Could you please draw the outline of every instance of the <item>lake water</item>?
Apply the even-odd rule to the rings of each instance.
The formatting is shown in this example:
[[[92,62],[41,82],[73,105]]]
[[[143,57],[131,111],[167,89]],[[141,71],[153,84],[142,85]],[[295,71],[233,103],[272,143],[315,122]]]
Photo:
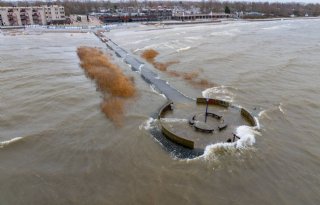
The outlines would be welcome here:
[[[188,26],[138,26],[127,28],[123,26],[108,33],[108,37],[139,59],[143,49],[152,48],[158,51],[160,55],[156,58],[158,62],[180,61],[167,69],[179,72],[199,71],[199,77],[217,85],[208,89],[196,87],[183,79],[154,69],[162,79],[166,79],[170,85],[189,97],[207,96],[226,100],[258,112],[260,128],[254,132],[255,143],[242,148],[223,151],[214,144],[208,145],[203,155],[192,159],[180,159],[167,151],[151,134],[150,129],[158,122],[152,117],[167,100],[158,94],[121,60],[92,34],[43,33],[27,35],[0,33],[0,204],[291,204],[320,204],[320,130],[319,126],[320,112],[320,57],[320,19],[259,22],[232,22],[217,24],[203,24]],[[134,77],[138,93],[136,98],[126,103],[126,117],[122,127],[115,127],[100,111],[101,95],[91,80],[86,77],[79,65],[76,49],[81,45],[101,47],[110,53],[126,74]]]

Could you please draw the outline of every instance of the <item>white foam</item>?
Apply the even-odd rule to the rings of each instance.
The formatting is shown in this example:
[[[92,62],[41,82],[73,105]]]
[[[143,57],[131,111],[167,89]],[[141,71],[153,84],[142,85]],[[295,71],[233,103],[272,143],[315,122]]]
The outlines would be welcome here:
[[[231,143],[221,142],[219,143],[217,143],[206,146],[205,150],[203,155],[199,156],[201,157],[199,158],[207,161],[209,160],[211,161],[215,159],[216,159],[217,155],[217,151],[218,152],[222,150],[231,150],[235,148],[235,143]]]
[[[238,34],[240,30],[238,29],[230,29],[232,30],[219,31],[213,32],[209,35],[214,36],[234,36]]]
[[[162,93],[158,92],[155,88],[155,86],[151,84],[150,87],[152,91],[153,92],[161,96],[165,99],[167,99],[165,95]]]
[[[253,127],[259,130],[260,129],[261,129],[260,125],[260,121],[259,121],[258,117],[254,117],[255,123],[256,123],[256,127]]]
[[[206,98],[213,98],[222,100],[230,102],[233,102],[234,96],[234,95],[229,89],[229,87],[225,86],[221,85],[223,86],[218,86],[206,89],[207,90],[202,91],[202,96]]]
[[[140,73],[141,71],[144,66],[144,64],[141,64],[138,69],[139,71]]]
[[[284,114],[285,114],[285,113],[282,107],[283,105],[281,102],[280,105],[278,107],[281,113]]]
[[[189,159],[186,161],[199,160],[212,161],[217,159],[220,153],[227,152],[235,151],[241,149],[246,149],[252,147],[255,143],[255,135],[260,135],[260,134],[256,129],[256,127],[251,127],[246,125],[242,125],[238,127],[237,127],[235,131],[235,134],[239,137],[241,138],[236,141],[231,143],[223,142],[207,145],[204,151],[203,155],[200,156],[193,159]]]
[[[242,126],[237,127],[235,134],[239,137],[241,138],[234,143],[236,143],[235,146],[237,148],[244,148],[250,146],[252,146],[255,142],[255,134],[260,134],[259,132],[255,130],[255,128],[246,125],[242,125]]]
[[[145,129],[143,130],[149,130],[153,128],[154,127],[153,123],[157,120],[155,119],[150,117],[149,119],[145,121],[139,126],[139,130]]]
[[[264,110],[260,112],[259,111],[258,117],[260,118],[264,118],[271,119],[269,115],[268,116],[267,112],[279,111],[278,110],[283,114],[285,114],[285,112],[283,108],[283,104],[281,102],[277,107],[275,106],[268,109]]]
[[[258,116],[261,117],[265,115],[267,110],[263,110],[259,112]]]
[[[138,48],[134,50],[133,53],[135,53],[139,51],[144,50],[144,48]]]
[[[185,37],[186,40],[190,40],[197,41],[202,39],[202,37],[200,36],[188,36],[190,37]]]
[[[138,48],[133,51],[133,53],[137,53],[136,52],[145,50],[151,48],[156,47],[153,45],[150,45],[146,46],[142,48]]]
[[[177,49],[176,51],[179,53],[179,52],[188,50],[192,47],[188,46],[186,47]]]
[[[18,137],[5,141],[0,142],[0,148],[2,148],[9,145],[10,144],[11,144],[20,140],[24,138],[22,137]]]
[[[203,154],[197,157],[190,159],[186,159],[187,162],[197,161],[201,160],[208,161],[212,162],[218,159],[219,153],[223,153],[225,152],[232,151],[236,150],[235,146],[235,142],[231,143],[223,142],[218,142],[220,143],[211,144],[206,146]]]
[[[188,122],[188,119],[174,118],[162,118],[161,121],[166,122],[172,123],[179,122],[184,122],[182,123]]]

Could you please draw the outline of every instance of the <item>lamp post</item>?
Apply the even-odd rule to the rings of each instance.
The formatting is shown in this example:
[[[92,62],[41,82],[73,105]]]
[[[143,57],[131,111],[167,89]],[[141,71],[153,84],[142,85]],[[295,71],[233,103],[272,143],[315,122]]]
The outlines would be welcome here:
[[[205,119],[205,124],[207,122],[207,118],[208,104],[209,100],[210,99],[206,98],[206,106]]]

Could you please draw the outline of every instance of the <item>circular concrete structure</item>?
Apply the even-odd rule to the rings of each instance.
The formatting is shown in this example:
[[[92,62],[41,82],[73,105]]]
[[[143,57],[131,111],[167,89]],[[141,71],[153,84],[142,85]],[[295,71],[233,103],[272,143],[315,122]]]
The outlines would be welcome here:
[[[165,136],[167,138],[175,143],[191,149],[198,148],[203,149],[206,145],[218,142],[231,142],[240,138],[234,134],[234,129],[240,125],[257,126],[254,116],[250,112],[243,108],[232,105],[228,102],[216,99],[197,98],[196,103],[191,103],[187,104],[185,103],[175,104],[171,101],[165,104],[160,110],[158,116],[162,132]],[[210,110],[206,113],[204,108],[208,104]],[[194,113],[189,111],[197,111]]]

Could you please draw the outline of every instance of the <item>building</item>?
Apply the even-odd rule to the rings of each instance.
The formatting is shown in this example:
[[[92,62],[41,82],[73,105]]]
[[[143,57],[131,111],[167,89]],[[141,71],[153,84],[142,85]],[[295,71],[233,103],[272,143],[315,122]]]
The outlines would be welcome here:
[[[100,13],[98,16],[101,21],[105,23],[124,22],[136,22],[149,21],[153,21],[170,20],[172,17],[172,11],[171,9],[163,8],[152,9],[148,8],[139,9],[131,7],[127,7],[129,8],[121,9],[117,9],[117,11],[113,13],[112,12],[104,13],[105,14]]]
[[[231,14],[221,13],[212,13],[212,12],[209,14],[178,14],[174,14],[172,17],[172,19],[182,21],[189,21],[194,20],[213,19],[230,18],[234,17],[235,16]]]
[[[13,26],[36,25],[41,25],[56,24],[65,23],[66,18],[65,17],[64,6],[53,5],[52,6],[30,7],[0,7],[0,26]]]
[[[161,8],[153,9],[142,9],[141,13],[142,13],[146,16],[155,16],[157,20],[171,20],[172,16],[173,12],[172,14],[172,9],[163,8],[159,7]]]

